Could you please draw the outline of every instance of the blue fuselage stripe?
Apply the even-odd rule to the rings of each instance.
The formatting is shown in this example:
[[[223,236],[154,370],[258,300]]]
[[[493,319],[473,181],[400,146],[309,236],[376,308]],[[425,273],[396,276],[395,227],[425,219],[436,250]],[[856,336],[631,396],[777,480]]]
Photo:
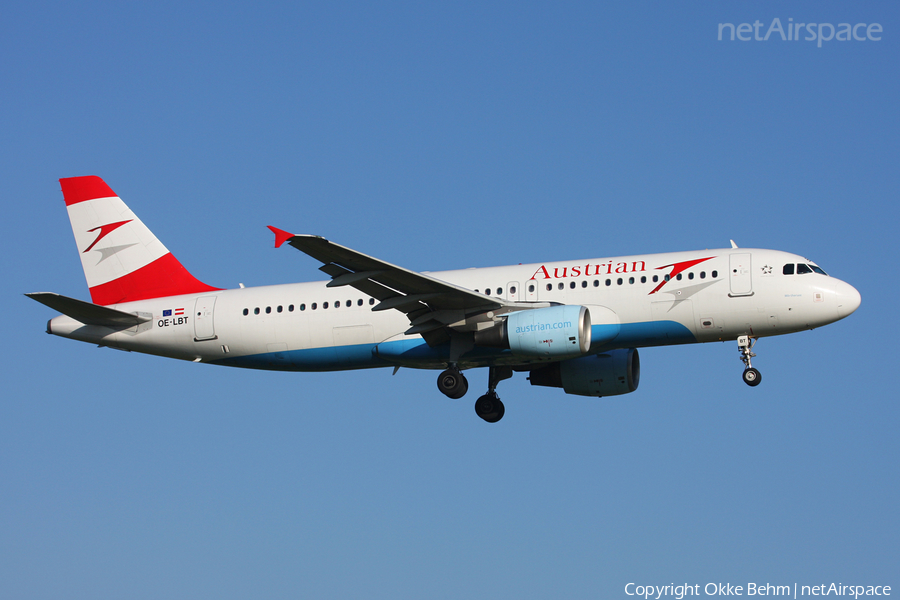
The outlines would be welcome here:
[[[367,344],[291,350],[225,358],[210,362],[221,365],[247,368],[292,371],[331,371],[406,365],[427,367],[431,364],[446,361],[449,356],[449,343],[430,348],[421,337],[375,344]],[[592,326],[592,338],[604,341],[591,347],[592,352],[607,351],[612,349],[692,343],[697,340],[687,327],[674,321],[655,321],[638,323]],[[477,348],[465,355],[466,359],[489,363],[494,359],[509,356],[510,351],[485,348]]]

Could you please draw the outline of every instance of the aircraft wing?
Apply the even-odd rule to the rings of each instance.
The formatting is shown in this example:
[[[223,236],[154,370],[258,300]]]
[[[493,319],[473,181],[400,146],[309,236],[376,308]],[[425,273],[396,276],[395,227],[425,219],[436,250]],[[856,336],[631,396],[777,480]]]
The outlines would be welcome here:
[[[378,300],[378,304],[373,307],[374,311],[393,309],[399,310],[408,316],[412,326],[406,333],[422,333],[453,325],[461,325],[469,315],[506,308],[514,304],[495,297],[487,296],[447,282],[391,264],[332,242],[322,237],[310,235],[294,235],[270,226],[276,237],[276,247],[280,247],[285,242],[324,264],[319,269],[332,277],[327,287],[337,287],[348,285]]]

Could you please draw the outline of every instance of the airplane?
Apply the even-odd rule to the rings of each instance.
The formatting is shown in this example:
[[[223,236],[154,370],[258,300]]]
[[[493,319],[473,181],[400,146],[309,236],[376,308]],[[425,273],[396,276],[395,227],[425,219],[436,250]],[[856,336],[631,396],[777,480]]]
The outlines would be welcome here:
[[[495,388],[515,372],[527,372],[531,385],[560,388],[567,394],[601,397],[635,392],[641,379],[638,348],[736,340],[747,386],[759,385],[762,374],[751,364],[757,339],[812,329],[846,318],[860,306],[860,292],[799,255],[774,250],[739,248],[732,240],[730,248],[420,273],[391,264],[314,235],[296,235],[270,225],[277,248],[287,244],[321,262],[328,281],[220,289],[196,280],[99,176],[59,179],[92,301],[88,302],[48,292],[25,294],[62,314],[49,320],[46,333],[112,348],[222,366],[285,371],[333,371],[384,367],[440,370],[436,387],[451,400],[463,397],[469,388],[464,370],[488,367],[487,392],[474,403],[477,416],[495,424],[506,412]]]

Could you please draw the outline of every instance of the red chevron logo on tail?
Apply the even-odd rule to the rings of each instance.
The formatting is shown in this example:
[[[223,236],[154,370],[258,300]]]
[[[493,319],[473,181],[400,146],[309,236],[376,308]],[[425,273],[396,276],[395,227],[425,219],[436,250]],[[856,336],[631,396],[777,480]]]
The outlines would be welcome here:
[[[92,232],[100,230],[98,236],[82,253],[86,253],[92,249],[100,240],[123,225],[132,221],[130,220],[129,220],[108,224],[88,230],[88,232]]]

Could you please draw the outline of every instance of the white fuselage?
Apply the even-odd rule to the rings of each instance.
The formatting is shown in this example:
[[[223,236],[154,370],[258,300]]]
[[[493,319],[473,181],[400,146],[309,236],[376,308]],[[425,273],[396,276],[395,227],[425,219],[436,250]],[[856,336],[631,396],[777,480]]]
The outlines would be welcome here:
[[[734,339],[742,335],[760,337],[784,334],[822,326],[847,316],[859,306],[859,294],[852,286],[818,271],[798,274],[796,265],[815,265],[798,255],[772,250],[734,248],[450,271],[428,274],[432,277],[508,301],[580,305],[589,308],[592,326],[591,353],[616,348],[632,348]],[[327,287],[325,281],[236,289],[151,299],[110,306],[120,311],[152,318],[145,324],[119,331],[100,326],[84,325],[67,316],[55,317],[48,325],[49,333],[117,348],[199,362],[251,368],[305,371],[334,370],[388,366],[445,368],[450,351],[446,346],[429,347],[420,335],[404,335],[411,325],[406,315],[396,310],[372,311],[376,301],[351,287]],[[459,359],[459,367],[528,363],[503,350],[474,348]],[[785,274],[784,265],[794,265],[793,274]]]

